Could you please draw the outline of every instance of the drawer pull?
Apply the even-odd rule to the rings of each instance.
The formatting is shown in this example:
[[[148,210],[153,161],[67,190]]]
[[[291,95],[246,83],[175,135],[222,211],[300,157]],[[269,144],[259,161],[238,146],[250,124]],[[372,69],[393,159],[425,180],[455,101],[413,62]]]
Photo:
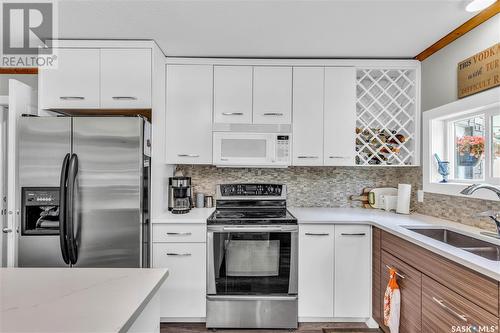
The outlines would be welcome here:
[[[113,96],[112,99],[117,100],[137,100],[137,97],[131,96]]]
[[[327,236],[330,234],[328,233],[312,233],[306,232],[305,235],[310,236]]]
[[[316,159],[320,157],[316,156],[310,156],[300,155],[302,156],[298,156],[297,158],[302,159]]]
[[[227,116],[241,116],[245,114],[241,112],[240,112],[223,112],[222,115]]]
[[[465,322],[467,322],[468,321],[466,316],[461,314],[460,314],[452,309],[445,305],[443,300],[440,300],[435,297],[432,297],[433,301],[437,303],[444,309],[451,314]]]
[[[329,156],[330,159],[345,159],[350,157],[340,156]]]
[[[167,253],[167,256],[191,256],[191,253]]]
[[[401,274],[396,271],[396,275],[401,278],[404,279],[406,278],[406,276],[402,274]],[[388,270],[394,269],[393,268],[387,265],[385,265]]]
[[[193,234],[190,232],[167,232],[167,235],[174,236],[189,236]]]
[[[367,234],[365,233],[341,233],[342,236],[364,236]]]
[[[85,98],[86,97],[78,96],[60,96],[62,97],[58,97],[62,100],[84,100]]]
[[[200,156],[197,154],[177,154],[178,157],[191,157],[196,158]]]
[[[267,116],[283,116],[283,113],[275,112],[268,112],[270,113],[265,113],[262,115]]]

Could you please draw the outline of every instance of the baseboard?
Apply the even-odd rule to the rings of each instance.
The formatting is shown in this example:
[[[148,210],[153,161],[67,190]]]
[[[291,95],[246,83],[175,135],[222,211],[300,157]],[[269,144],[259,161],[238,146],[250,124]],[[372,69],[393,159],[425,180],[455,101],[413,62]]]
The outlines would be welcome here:
[[[205,323],[207,318],[203,317],[160,317],[160,322],[163,323],[180,323],[184,322],[189,323]]]
[[[311,322],[309,323],[322,322],[366,322],[366,323],[372,318],[349,318],[329,317],[299,317],[298,320],[299,323],[303,322],[306,323]]]

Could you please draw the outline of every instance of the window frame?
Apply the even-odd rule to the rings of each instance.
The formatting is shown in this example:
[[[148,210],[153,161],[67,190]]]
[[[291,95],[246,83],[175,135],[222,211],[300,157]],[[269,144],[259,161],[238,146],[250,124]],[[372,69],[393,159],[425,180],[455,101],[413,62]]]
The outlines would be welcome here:
[[[434,109],[423,112],[423,188],[425,192],[437,193],[458,196],[464,196],[459,192],[469,185],[482,183],[500,186],[500,177],[493,177],[493,164],[494,160],[493,151],[493,116],[500,114],[500,86],[439,107]],[[455,160],[453,155],[455,148],[455,143],[453,123],[462,119],[465,119],[484,114],[485,138],[484,180],[467,180],[453,179],[454,175]],[[440,183],[441,176],[437,173],[437,163],[434,157],[434,153],[438,153],[441,158],[450,161],[450,177],[448,183]],[[482,190],[474,193],[471,197],[489,200],[500,201],[497,195],[492,192]]]

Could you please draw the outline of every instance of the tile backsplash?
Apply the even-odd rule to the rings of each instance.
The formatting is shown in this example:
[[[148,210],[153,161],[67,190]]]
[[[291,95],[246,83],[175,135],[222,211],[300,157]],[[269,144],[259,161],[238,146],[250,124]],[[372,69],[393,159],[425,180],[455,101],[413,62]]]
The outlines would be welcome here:
[[[349,200],[351,195],[359,195],[365,187],[397,187],[398,183],[407,183],[412,184],[413,191],[412,202],[412,209],[417,212],[458,222],[494,231],[494,224],[487,219],[474,217],[476,213],[492,209],[500,210],[500,202],[473,199],[429,193],[425,193],[423,204],[417,202],[415,192],[422,187],[421,183],[422,175],[420,167],[290,167],[285,169],[247,168],[217,168],[213,166],[183,165],[178,165],[176,170],[182,171],[184,175],[192,177],[195,192],[201,192],[207,195],[215,195],[216,185],[222,183],[249,182],[260,182],[283,183],[287,185],[288,191],[288,205],[299,207],[361,207],[361,202]]]

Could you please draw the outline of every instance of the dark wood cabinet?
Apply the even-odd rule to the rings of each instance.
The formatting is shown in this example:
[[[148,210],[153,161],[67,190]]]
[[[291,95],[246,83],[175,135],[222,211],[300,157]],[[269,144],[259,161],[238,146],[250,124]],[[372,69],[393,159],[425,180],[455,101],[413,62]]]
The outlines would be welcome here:
[[[451,326],[458,325],[455,331],[478,325],[483,327],[482,332],[499,332],[500,284],[499,282],[443,257],[435,253],[378,228],[373,228],[373,237],[372,248],[373,252],[372,267],[373,284],[372,295],[372,315],[384,331],[389,332],[383,324],[383,300],[385,291],[389,278],[389,272],[387,266],[395,268],[404,278],[398,278],[402,298],[400,328],[400,333],[415,332],[452,332]]]
[[[477,305],[498,317],[499,299],[498,281],[492,279],[456,263],[421,247],[382,230],[382,249],[392,254],[423,273],[468,299]]]
[[[398,273],[397,279],[400,290],[401,298],[400,325],[400,333],[417,333],[421,332],[421,294],[422,274],[417,270],[390,254],[382,250],[381,269],[382,274],[381,281],[381,305],[383,308],[383,299],[386,287],[389,281],[389,267],[394,268]]]
[[[383,308],[382,304],[381,299],[383,299],[381,284],[381,230],[377,228],[373,228],[372,233],[373,240],[372,241],[372,251],[373,255],[372,264],[372,316],[374,320],[380,323],[383,321]]]
[[[488,312],[481,309],[467,299],[456,293],[430,278],[424,275],[422,285],[422,327],[424,332],[464,332],[458,329],[462,327],[471,327],[472,332],[498,332],[498,318]]]

